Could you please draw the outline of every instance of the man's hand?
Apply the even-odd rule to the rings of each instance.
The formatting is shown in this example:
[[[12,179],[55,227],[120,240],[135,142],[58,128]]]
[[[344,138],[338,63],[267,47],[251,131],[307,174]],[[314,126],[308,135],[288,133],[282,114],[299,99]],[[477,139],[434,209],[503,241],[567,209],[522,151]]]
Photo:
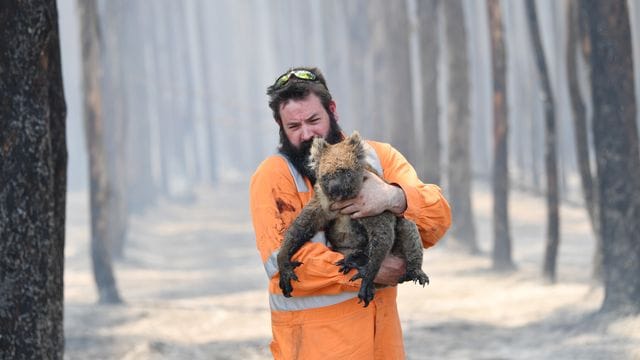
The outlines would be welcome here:
[[[377,215],[387,210],[399,215],[403,213],[406,209],[406,198],[403,190],[399,187],[387,183],[373,173],[367,171],[363,183],[362,188],[357,197],[336,202],[331,207],[332,210],[338,210],[343,214],[350,215],[354,219]]]
[[[405,260],[399,257],[390,254],[385,257],[382,263],[378,273],[374,280],[374,283],[384,285],[392,286],[396,286],[400,278],[405,275],[406,271],[406,264]]]

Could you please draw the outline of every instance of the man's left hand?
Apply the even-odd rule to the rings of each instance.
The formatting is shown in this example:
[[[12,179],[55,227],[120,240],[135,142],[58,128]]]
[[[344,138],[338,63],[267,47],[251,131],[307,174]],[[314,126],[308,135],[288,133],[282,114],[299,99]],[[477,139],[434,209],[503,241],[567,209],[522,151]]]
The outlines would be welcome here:
[[[351,215],[353,219],[377,215],[387,210],[399,215],[403,213],[406,208],[406,198],[404,192],[400,187],[389,184],[384,181],[376,175],[367,171],[364,178],[362,188],[358,196],[352,199],[348,199],[336,202],[331,207],[332,210],[339,210],[341,214]]]

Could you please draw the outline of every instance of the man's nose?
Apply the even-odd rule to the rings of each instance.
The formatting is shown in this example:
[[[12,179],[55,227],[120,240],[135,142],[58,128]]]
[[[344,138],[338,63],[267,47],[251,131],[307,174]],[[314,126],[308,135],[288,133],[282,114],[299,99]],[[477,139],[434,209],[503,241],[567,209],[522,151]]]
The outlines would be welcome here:
[[[314,137],[315,135],[315,134],[312,128],[305,126],[303,126],[302,129],[302,142],[307,141]]]

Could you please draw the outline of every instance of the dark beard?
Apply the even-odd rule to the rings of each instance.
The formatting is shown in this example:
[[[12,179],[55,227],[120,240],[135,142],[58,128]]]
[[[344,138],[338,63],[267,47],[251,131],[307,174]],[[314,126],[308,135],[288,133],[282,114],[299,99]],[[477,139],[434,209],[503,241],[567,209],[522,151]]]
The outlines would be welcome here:
[[[294,147],[289,140],[284,132],[284,129],[280,125],[280,141],[279,152],[286,156],[300,174],[308,178],[314,185],[316,181],[316,176],[314,171],[309,165],[309,160],[310,150],[313,142],[313,138],[300,144],[299,148]],[[325,140],[330,144],[334,144],[343,140],[342,130],[335,119],[334,115],[330,115],[330,128]]]

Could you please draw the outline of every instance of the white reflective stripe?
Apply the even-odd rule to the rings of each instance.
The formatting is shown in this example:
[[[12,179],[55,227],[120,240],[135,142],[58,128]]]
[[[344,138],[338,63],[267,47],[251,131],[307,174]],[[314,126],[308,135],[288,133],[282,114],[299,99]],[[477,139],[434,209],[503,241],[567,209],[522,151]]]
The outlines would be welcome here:
[[[366,156],[365,161],[370,165],[377,171],[379,176],[382,177],[383,175],[383,170],[378,156],[374,148],[365,141],[363,141],[364,147],[366,152]]]
[[[279,270],[277,264],[277,258],[279,253],[279,249],[272,253],[264,264],[265,270],[269,279],[275,276]],[[325,236],[324,231],[320,231],[315,234],[310,241],[315,243],[319,243],[327,245],[326,237]]]
[[[282,157],[286,161],[289,168],[291,174],[295,182],[298,192],[309,192],[309,190],[305,181],[304,180],[303,176],[298,172],[290,161],[287,157],[281,154],[276,154]]]
[[[277,264],[277,257],[279,253],[279,249],[275,251],[274,251],[267,260],[264,264],[265,270],[269,279],[270,279],[276,275],[279,270]]]
[[[274,311],[291,311],[304,310],[328,306],[334,305],[356,297],[358,293],[356,292],[345,292],[334,295],[327,295],[292,297],[288,298],[280,294],[270,294],[269,298],[271,310]]]

